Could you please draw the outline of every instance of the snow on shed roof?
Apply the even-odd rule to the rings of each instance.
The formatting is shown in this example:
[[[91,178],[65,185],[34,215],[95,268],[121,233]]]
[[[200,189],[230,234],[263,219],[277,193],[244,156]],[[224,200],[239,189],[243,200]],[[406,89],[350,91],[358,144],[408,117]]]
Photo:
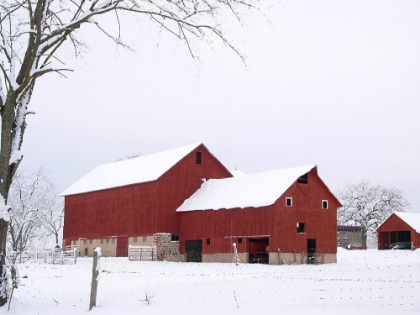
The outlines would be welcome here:
[[[401,219],[415,230],[416,230],[417,233],[420,233],[420,213],[404,212],[394,212],[394,214],[398,216]]]
[[[60,194],[64,196],[112,188],[125,186],[133,184],[142,183],[156,180],[166,172],[179,161],[201,144],[199,143],[190,145],[149,155],[139,157],[126,160],[101,165],[97,167]]]
[[[199,190],[186,200],[176,211],[179,212],[199,210],[211,210],[266,206],[274,204],[277,199],[300,177],[317,166],[312,165],[253,174],[223,179],[211,179],[204,182]]]

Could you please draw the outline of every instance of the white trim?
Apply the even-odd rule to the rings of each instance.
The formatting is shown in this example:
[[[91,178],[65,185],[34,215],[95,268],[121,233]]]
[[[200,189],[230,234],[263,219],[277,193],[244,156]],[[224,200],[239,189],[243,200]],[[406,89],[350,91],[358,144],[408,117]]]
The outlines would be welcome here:
[[[328,200],[322,200],[321,207],[322,205],[322,209],[328,209],[329,204]],[[326,207],[324,207],[324,202],[326,202]]]

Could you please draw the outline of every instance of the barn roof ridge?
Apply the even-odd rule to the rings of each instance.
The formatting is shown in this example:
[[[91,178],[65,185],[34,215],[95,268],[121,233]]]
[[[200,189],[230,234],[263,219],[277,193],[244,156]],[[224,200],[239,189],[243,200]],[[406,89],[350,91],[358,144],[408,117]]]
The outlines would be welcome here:
[[[221,179],[210,179],[204,182],[201,187],[175,211],[182,212],[198,210],[213,210],[239,208],[258,207],[268,206],[274,204],[297,179],[318,166],[315,165],[304,166],[268,171]]]
[[[120,187],[152,181],[156,180],[165,173],[187,155],[203,143],[195,143],[193,144],[138,157],[125,160],[102,164],[96,167],[65,190],[59,195],[64,196],[71,195]]]

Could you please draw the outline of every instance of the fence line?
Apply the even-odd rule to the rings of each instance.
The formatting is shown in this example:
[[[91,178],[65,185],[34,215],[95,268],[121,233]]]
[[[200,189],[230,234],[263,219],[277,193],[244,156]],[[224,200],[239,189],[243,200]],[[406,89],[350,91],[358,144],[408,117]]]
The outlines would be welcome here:
[[[23,263],[30,262],[50,264],[76,264],[79,253],[77,246],[72,248],[66,248],[65,250],[57,249],[45,249],[42,251],[28,251],[20,253],[12,251],[7,252],[7,256],[8,260],[17,263]]]
[[[128,257],[130,261],[162,261],[164,257],[164,253],[163,250],[157,249],[157,246],[135,246],[129,245]]]

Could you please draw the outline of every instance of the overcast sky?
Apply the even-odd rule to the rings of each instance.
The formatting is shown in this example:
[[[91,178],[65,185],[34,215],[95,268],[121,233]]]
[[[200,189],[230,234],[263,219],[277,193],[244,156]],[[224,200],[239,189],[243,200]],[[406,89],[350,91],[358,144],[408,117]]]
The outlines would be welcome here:
[[[41,166],[51,173],[60,193],[99,164],[111,162],[123,156],[135,153],[145,155],[201,141],[230,169],[236,168],[248,173],[312,164],[318,165],[319,174],[333,192],[363,180],[389,188],[401,189],[413,207],[409,211],[420,212],[420,129],[418,125],[420,109],[420,1],[354,1],[281,1],[277,7],[265,12],[271,25],[262,16],[254,17],[244,28],[233,24],[230,36],[235,44],[247,57],[246,67],[231,50],[216,42],[211,49],[199,43],[197,47],[200,59],[191,58],[185,46],[143,21],[140,25],[134,22],[126,23],[123,28],[126,42],[134,47],[135,53],[119,48],[102,35],[89,29],[82,29],[83,37],[92,43],[81,57],[67,62],[76,72],[69,73],[67,79],[52,75],[38,81],[31,107],[37,113],[28,118],[28,127],[23,150],[25,155],[23,167],[33,169]]]

